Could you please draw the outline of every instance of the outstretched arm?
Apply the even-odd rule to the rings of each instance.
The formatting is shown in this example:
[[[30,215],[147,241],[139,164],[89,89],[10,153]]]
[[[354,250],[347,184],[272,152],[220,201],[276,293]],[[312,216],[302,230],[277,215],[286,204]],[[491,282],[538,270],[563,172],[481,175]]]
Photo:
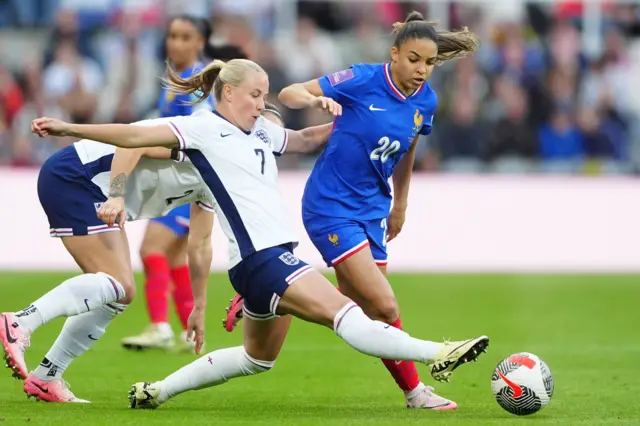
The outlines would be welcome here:
[[[287,145],[285,153],[311,153],[316,151],[323,147],[328,141],[333,128],[333,123],[328,123],[323,125],[310,127],[297,131],[287,129]]]
[[[342,115],[342,106],[334,100],[325,96],[318,80],[317,79],[302,83],[296,83],[286,87],[279,93],[278,99],[286,106],[292,109],[315,108],[319,108],[328,112],[335,116]]]
[[[88,139],[123,148],[134,148],[160,146],[169,147],[179,147],[178,139],[167,124],[152,126],[140,126],[125,124],[100,124],[96,125],[86,124],[74,124],[51,118],[44,117],[32,120],[32,132],[44,137],[48,135],[53,136],[70,136],[83,139]]]

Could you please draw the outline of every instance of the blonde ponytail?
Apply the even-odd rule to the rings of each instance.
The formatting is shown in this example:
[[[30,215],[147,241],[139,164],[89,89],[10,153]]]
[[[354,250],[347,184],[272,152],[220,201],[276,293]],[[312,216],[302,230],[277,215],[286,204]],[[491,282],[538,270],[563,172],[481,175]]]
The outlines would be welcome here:
[[[187,78],[182,78],[167,65],[168,77],[166,82],[168,89],[176,93],[183,94],[195,94],[198,98],[194,103],[201,102],[207,98],[213,93],[218,104],[222,99],[223,91],[224,86],[228,84],[234,87],[239,86],[244,80],[245,74],[247,70],[252,70],[263,73],[265,72],[259,65],[252,61],[247,59],[234,59],[226,63],[219,60],[215,60],[211,62],[197,74]]]

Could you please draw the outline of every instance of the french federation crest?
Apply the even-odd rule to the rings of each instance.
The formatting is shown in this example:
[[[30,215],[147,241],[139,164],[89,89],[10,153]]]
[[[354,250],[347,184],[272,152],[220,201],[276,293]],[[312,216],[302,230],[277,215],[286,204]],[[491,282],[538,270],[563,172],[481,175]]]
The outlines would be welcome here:
[[[271,146],[271,141],[268,135],[265,131],[261,129],[255,132],[254,136],[258,138],[268,145]]]
[[[423,122],[423,116],[417,108],[416,111],[414,115],[414,123],[413,132],[417,134],[418,133],[419,133],[422,128]]]
[[[286,252],[279,256],[280,260],[284,262],[286,264],[292,266],[298,265],[300,261],[296,256],[289,252]]]

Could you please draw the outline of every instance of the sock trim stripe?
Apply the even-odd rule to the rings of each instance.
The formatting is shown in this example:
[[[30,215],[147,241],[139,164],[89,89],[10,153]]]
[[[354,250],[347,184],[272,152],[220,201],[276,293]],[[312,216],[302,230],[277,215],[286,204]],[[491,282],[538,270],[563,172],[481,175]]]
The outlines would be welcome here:
[[[254,359],[244,351],[244,355],[246,359],[254,365],[264,370],[268,370],[273,367],[274,362],[272,360],[271,362],[265,361],[259,361]]]
[[[119,312],[123,312],[124,310],[124,308],[118,307],[118,306],[114,304],[109,303],[105,306],[111,307],[110,308],[115,310]]]
[[[343,319],[350,310],[358,306],[356,303],[352,302],[350,306],[346,309],[339,319],[335,327],[335,331],[337,332],[341,323]]]
[[[120,299],[121,297],[119,293],[118,288],[116,284],[113,279],[107,276],[107,278],[110,282],[112,285],[116,295],[116,301]]]

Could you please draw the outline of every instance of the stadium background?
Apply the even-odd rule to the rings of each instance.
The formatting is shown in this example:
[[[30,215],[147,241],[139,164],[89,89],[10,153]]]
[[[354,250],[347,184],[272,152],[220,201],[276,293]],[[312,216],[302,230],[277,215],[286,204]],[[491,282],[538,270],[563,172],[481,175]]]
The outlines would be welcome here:
[[[492,402],[488,384],[492,368],[502,357],[517,351],[532,351],[547,361],[556,379],[556,393],[550,407],[535,417],[538,424],[636,424],[640,411],[634,397],[640,389],[636,361],[640,351],[637,341],[640,258],[637,254],[640,196],[636,178],[640,164],[640,42],[640,7],[632,2],[421,1],[163,0],[0,0],[0,221],[4,227],[0,247],[0,310],[17,310],[77,271],[58,240],[50,239],[34,188],[39,166],[50,154],[72,140],[41,140],[29,134],[29,121],[40,114],[85,122],[129,122],[153,116],[163,68],[162,39],[167,16],[185,12],[212,18],[216,43],[224,40],[241,46],[269,72],[273,98],[284,85],[335,71],[357,62],[385,61],[391,41],[390,26],[415,8],[447,29],[466,25],[480,34],[483,45],[478,55],[437,68],[431,81],[440,96],[434,134],[421,143],[405,230],[390,247],[390,270],[408,332],[430,339],[487,334],[493,339],[489,354],[478,363],[460,370],[452,383],[437,390],[459,402],[461,409],[450,417],[402,411],[402,399],[379,362],[353,353],[328,332],[297,322],[274,373],[186,396],[157,413],[128,413],[124,393],[133,380],[160,378],[190,360],[191,355],[131,354],[119,348],[119,339],[144,326],[144,305],[139,298],[90,353],[76,361],[66,375],[77,395],[95,401],[90,407],[54,407],[26,401],[19,385],[0,375],[0,420],[45,424],[118,423],[187,424],[210,418],[221,424],[465,424],[520,424]],[[300,255],[322,265],[299,223],[299,194],[314,158],[294,156],[280,160],[283,191],[302,241]],[[241,336],[221,331],[218,318],[232,291],[223,272],[211,275],[209,349],[238,344]],[[58,320],[40,330],[26,360],[37,364],[63,324]],[[315,111],[285,111],[288,127],[298,128],[328,120]],[[218,228],[214,241],[215,269],[224,269],[226,244]],[[139,266],[136,252],[145,223],[129,223],[134,265]]]

